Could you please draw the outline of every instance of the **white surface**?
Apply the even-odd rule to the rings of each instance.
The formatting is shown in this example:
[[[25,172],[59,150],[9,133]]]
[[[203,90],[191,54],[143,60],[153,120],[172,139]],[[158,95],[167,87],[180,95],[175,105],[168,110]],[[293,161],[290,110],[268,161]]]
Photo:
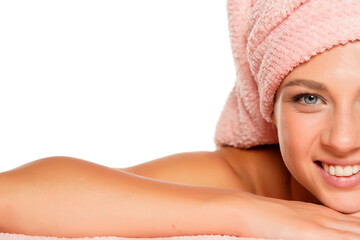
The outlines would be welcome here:
[[[226,0],[186,0],[182,1],[166,0],[108,1],[104,0],[20,1],[0,1],[0,162],[0,171],[6,171],[31,161],[50,156],[72,156],[112,167],[126,167],[175,153],[194,151],[213,151],[215,147],[213,140],[215,126],[227,96],[236,80],[227,26]]]

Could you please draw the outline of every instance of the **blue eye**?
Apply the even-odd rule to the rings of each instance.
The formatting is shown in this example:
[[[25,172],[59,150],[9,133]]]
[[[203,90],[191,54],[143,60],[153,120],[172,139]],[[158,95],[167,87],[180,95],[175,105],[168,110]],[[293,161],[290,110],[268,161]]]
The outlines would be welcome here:
[[[319,97],[317,95],[313,94],[309,94],[305,93],[307,94],[300,94],[293,97],[293,101],[299,103],[307,105],[313,105],[317,103],[319,99]]]
[[[308,96],[304,96],[304,101],[308,104],[315,104],[317,102],[318,98],[317,96],[311,95],[306,95]]]

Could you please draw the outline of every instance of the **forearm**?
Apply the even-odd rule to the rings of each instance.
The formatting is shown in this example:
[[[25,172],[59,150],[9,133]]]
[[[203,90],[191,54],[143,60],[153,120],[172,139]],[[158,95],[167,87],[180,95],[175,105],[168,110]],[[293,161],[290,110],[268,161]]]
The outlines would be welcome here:
[[[234,203],[235,195],[240,194],[233,190],[168,183],[138,176],[116,170],[85,161],[68,160],[40,161],[32,163],[5,173],[5,180],[0,184],[5,184],[10,189],[11,221],[5,227],[5,232],[36,235],[64,237],[107,236],[134,237],[163,237],[170,236],[216,234],[231,235],[238,235],[237,228],[241,219],[238,218],[239,211],[233,211],[236,207],[228,203],[229,199]]]

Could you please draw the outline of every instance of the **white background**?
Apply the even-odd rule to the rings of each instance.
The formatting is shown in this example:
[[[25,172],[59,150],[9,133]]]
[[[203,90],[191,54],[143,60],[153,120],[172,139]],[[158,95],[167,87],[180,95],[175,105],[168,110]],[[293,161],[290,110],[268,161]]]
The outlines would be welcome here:
[[[72,156],[112,167],[126,167],[176,153],[195,151],[212,151],[216,148],[213,140],[216,123],[235,80],[235,73],[227,25],[226,0],[136,0],[106,0],[18,1],[0,1],[0,172],[9,170],[31,161],[50,156]]]

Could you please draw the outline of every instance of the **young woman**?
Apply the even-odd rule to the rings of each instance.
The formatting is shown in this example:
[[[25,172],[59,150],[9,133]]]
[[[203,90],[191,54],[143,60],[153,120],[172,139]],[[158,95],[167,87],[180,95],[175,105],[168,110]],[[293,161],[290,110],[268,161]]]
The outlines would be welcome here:
[[[216,151],[177,154],[124,169],[114,169],[71,157],[51,157],[37,160],[0,174],[0,228],[2,232],[64,237],[107,236],[138,237],[156,237],[215,234],[278,239],[360,239],[360,172],[360,47],[360,43],[354,40],[360,39],[360,4],[352,0],[316,1],[244,1],[228,0],[229,24],[238,79],[220,118],[215,139],[218,147]]]

